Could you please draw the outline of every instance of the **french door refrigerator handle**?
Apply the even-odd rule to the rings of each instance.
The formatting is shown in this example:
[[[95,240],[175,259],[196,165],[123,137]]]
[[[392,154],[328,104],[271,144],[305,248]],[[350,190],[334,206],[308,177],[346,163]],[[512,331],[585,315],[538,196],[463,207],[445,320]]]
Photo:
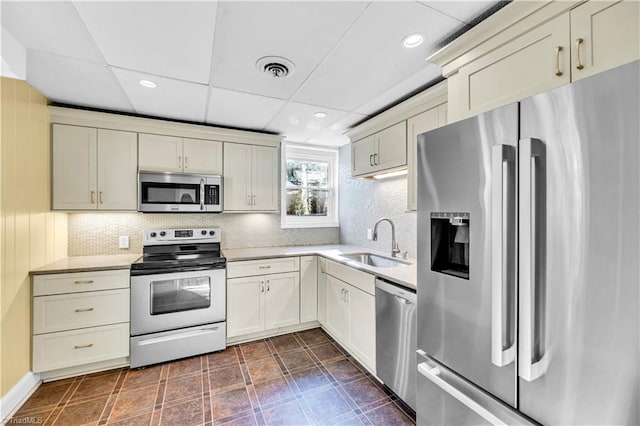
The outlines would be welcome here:
[[[519,359],[518,376],[527,381],[533,381],[542,376],[546,368],[546,358],[545,354],[536,355],[535,350],[536,328],[536,299],[535,295],[536,287],[539,277],[537,273],[536,255],[539,249],[536,242],[536,222],[538,213],[537,190],[539,161],[544,148],[541,140],[531,138],[519,140],[519,173],[520,177],[519,198],[519,342]]]
[[[506,366],[515,361],[515,347],[514,328],[509,313],[509,304],[513,302],[507,298],[509,293],[507,287],[514,286],[514,282],[509,282],[508,269],[508,239],[512,237],[513,229],[509,229],[509,214],[513,214],[509,209],[511,193],[509,187],[514,184],[515,154],[515,148],[508,145],[494,145],[492,149],[492,170],[493,174],[492,201],[492,265],[491,346],[491,362],[498,367]]]

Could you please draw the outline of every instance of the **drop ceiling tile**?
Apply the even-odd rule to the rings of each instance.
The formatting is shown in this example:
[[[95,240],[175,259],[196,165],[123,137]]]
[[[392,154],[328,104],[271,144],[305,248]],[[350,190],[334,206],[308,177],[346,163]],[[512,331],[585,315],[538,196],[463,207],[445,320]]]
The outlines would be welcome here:
[[[332,1],[321,1],[239,2],[220,2],[213,54],[211,85],[218,87],[263,95],[288,100],[316,66],[330,51],[344,33],[368,6],[368,2]],[[292,75],[282,79],[275,79],[259,72],[255,63],[264,56],[278,56],[286,58],[293,62],[296,67]]]
[[[26,48],[68,57],[104,64],[104,60],[73,6],[67,2],[57,1],[34,2],[26,1],[3,1],[0,5],[3,26]]]
[[[346,116],[348,112],[298,103],[290,102],[283,107],[267,126],[266,130],[273,131],[286,136],[285,140],[299,142],[304,141],[323,130],[332,123],[334,123]],[[320,111],[324,112],[328,115],[323,118],[315,118],[313,114]]]
[[[242,128],[252,130],[262,130],[270,121],[279,110],[285,105],[286,101],[272,98],[217,88],[210,88],[206,122],[210,124],[221,125]]]
[[[134,71],[117,68],[111,68],[126,94],[131,101],[136,112],[140,114],[198,122],[204,122],[207,98],[208,86],[201,84],[154,76]],[[156,83],[158,87],[152,88],[143,87],[138,82],[142,79],[147,79]]]
[[[501,1],[499,0],[484,0],[462,1],[423,1],[421,0],[420,3],[444,13],[449,16],[457,19],[465,23],[470,23],[477,17]]]
[[[217,3],[212,1],[192,2],[166,1],[139,2],[117,1],[76,1],[74,4],[107,61],[110,65],[183,80],[202,83],[208,83],[216,17]]]
[[[410,76],[394,86],[375,97],[365,104],[357,108],[354,112],[370,115],[376,114],[395,104],[401,99],[420,88],[425,87],[431,82],[435,80],[439,80],[441,76],[441,71],[440,67],[434,64],[428,64],[425,68]]]
[[[321,131],[307,140],[306,143],[317,145],[331,146],[340,147],[350,142],[349,138],[343,134],[357,123],[361,122],[369,117],[363,114],[351,113],[334,123],[328,128]]]
[[[118,111],[133,112],[131,105],[115,78],[107,66],[32,50],[27,50],[27,81],[49,99],[56,102]]]
[[[368,102],[378,94],[399,83],[404,79],[427,67],[425,60],[426,55],[443,36],[453,32],[465,24],[416,2],[400,2],[372,2],[368,8],[335,49],[317,69],[292,99],[297,102],[333,107],[351,111]],[[405,36],[416,32],[422,32],[426,38],[425,43],[413,49],[405,49],[400,42]]]

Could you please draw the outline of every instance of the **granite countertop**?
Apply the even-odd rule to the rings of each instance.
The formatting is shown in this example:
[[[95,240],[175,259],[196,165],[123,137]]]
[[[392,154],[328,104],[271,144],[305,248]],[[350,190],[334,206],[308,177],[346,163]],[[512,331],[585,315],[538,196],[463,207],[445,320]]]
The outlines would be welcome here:
[[[121,255],[82,256],[67,257],[34,269],[30,271],[30,275],[53,274],[60,273],[83,272],[98,270],[130,269],[131,264],[137,261],[142,256],[139,254],[123,254]]]
[[[310,255],[319,255],[331,260],[338,262],[391,281],[413,290],[417,289],[417,276],[416,259],[411,258],[407,259],[412,264],[385,268],[366,265],[340,256],[351,253],[359,253],[364,252],[377,254],[389,257],[388,253],[378,251],[358,246],[348,245],[320,245],[318,246],[296,246],[249,248],[237,249],[223,249],[223,253],[228,261],[254,260],[267,258]]]

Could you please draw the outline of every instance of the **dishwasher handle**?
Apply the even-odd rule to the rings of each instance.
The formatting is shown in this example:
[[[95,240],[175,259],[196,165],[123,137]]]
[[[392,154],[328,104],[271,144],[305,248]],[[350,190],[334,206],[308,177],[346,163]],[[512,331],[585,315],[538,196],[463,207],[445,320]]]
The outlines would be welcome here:
[[[417,304],[417,297],[415,292],[408,288],[383,280],[379,278],[376,278],[375,283],[376,291],[382,291],[389,294],[394,296],[399,299],[405,304]]]

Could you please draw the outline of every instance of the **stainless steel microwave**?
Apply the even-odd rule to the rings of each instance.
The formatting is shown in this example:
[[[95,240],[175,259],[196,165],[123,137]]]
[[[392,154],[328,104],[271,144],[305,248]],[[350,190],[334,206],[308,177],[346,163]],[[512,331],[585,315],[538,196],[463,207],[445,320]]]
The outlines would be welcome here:
[[[200,212],[205,213],[222,212],[222,177],[218,175],[204,175],[169,173],[148,172],[140,171],[138,175],[138,193],[139,197],[138,212],[154,212],[165,213],[178,212],[193,213]]]

